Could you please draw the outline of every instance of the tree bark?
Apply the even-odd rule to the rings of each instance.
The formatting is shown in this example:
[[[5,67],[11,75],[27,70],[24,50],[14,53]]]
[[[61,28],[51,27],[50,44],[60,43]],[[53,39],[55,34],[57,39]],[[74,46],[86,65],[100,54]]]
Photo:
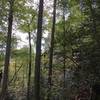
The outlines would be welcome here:
[[[32,51],[31,40],[31,36],[30,32],[28,33],[29,37],[29,70],[28,77],[27,90],[27,100],[30,100],[30,89],[31,79],[31,75],[32,63]]]
[[[12,31],[13,17],[13,10],[14,0],[10,0],[9,2],[10,6],[9,12],[8,23],[8,31],[7,36],[6,49],[5,60],[4,67],[4,71],[3,80],[1,93],[0,98],[0,100],[5,100],[7,92],[8,84],[8,77],[9,67],[10,61],[11,47],[11,39]]]
[[[66,26],[65,15],[65,11],[66,5],[65,0],[63,0],[63,24],[62,22],[63,26],[63,99],[66,100],[66,93],[65,95],[66,91]]]
[[[62,22],[63,26],[63,69],[64,81],[63,87],[65,90],[65,80],[66,68],[66,42],[65,44],[66,40],[66,34],[65,36],[66,32],[65,21],[65,3],[63,3],[63,24]],[[65,1],[66,0],[64,0],[64,1]]]
[[[35,100],[40,100],[40,71],[41,57],[41,45],[42,31],[42,24],[43,20],[42,22],[43,18],[43,4],[44,0],[40,0],[39,4],[39,8],[38,19],[37,32],[37,36],[36,47],[36,51],[35,64]]]
[[[48,78],[48,100],[50,100],[51,94],[52,80],[52,69],[53,59],[53,55],[54,41],[55,28],[56,18],[56,1],[58,0],[54,0],[53,14],[53,17],[52,28],[51,32],[52,31],[51,33],[51,37],[50,50],[49,61],[49,65]]]

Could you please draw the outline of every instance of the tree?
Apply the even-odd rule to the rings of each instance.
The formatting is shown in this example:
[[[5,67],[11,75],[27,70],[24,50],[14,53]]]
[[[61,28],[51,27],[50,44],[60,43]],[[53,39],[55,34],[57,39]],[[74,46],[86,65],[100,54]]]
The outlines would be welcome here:
[[[33,23],[36,23],[36,16],[37,14],[35,8],[31,7],[33,6],[27,7],[28,6],[24,6],[22,7],[23,13],[22,15],[22,13],[19,9],[18,13],[19,11],[19,21],[20,19],[19,24],[19,29],[23,32],[27,33],[28,35],[29,50],[28,52],[29,54],[28,60],[29,58],[28,63],[28,74],[27,89],[27,100],[30,100],[30,96],[31,84],[31,79],[32,65],[32,54],[33,56],[32,51],[32,43],[31,42],[32,38],[32,34],[34,31],[35,29],[36,31],[36,25]],[[30,2],[27,0],[27,3],[30,3],[30,5],[35,3],[31,2]]]
[[[41,45],[42,31],[42,26],[43,12],[43,6],[44,0],[40,0],[39,5],[38,19],[37,28],[37,36],[36,47],[36,51],[35,64],[35,81],[34,79],[35,83],[35,100],[40,100],[40,68],[41,64],[40,66],[41,62]]]
[[[54,41],[55,28],[56,18],[56,1],[58,0],[54,0],[53,13],[53,19],[52,24],[51,37],[50,50],[49,61],[49,65],[48,78],[48,91],[49,89],[48,94],[48,100],[50,100],[51,94],[52,80],[52,69],[53,59],[53,55]]]
[[[62,79],[64,79],[63,83],[64,95],[64,100],[66,100],[66,96],[65,92],[66,86],[66,25],[65,14],[66,16],[65,12],[66,8],[64,7],[66,7],[66,3],[65,0],[63,0],[63,24],[62,22],[63,26],[63,72],[64,78]]]
[[[5,100],[7,92],[8,83],[8,79],[9,65],[10,58],[11,48],[11,39],[12,31],[13,17],[13,10],[14,0],[10,0],[9,2],[10,6],[9,12],[8,23],[8,31],[7,36],[6,49],[5,61],[4,68],[4,74],[3,78],[2,89],[0,97],[1,100]]]
[[[28,35],[29,33],[29,68],[28,79],[27,88],[28,86],[27,91],[27,100],[30,100],[30,86],[31,78],[31,74],[32,62],[32,50],[31,39],[31,35],[29,31]]]

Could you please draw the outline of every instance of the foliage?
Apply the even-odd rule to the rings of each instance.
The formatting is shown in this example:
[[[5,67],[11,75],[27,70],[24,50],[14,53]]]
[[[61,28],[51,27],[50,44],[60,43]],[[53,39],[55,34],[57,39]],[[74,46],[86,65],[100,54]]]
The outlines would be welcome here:
[[[75,96],[79,93],[82,84],[86,85],[90,87],[97,82],[100,82],[100,45],[99,47],[100,41],[100,1],[98,0],[57,0],[57,9],[56,20],[57,18],[56,25],[56,32],[54,38],[53,69],[52,74],[53,72],[52,87],[52,97],[51,95],[52,100],[55,98],[56,100],[61,99],[59,100],[64,100],[64,95],[66,95],[67,99],[71,98]],[[23,47],[19,49],[17,48],[19,39],[16,35],[12,35],[12,50],[11,54],[10,63],[9,80],[13,80],[12,81],[9,85],[8,94],[9,92],[8,96],[14,97],[14,99],[18,100],[21,98],[25,98],[27,89],[28,71],[29,53],[28,45]],[[37,27],[37,11],[38,13],[37,5],[31,0],[15,0],[14,8],[14,14],[13,31],[17,33],[18,35],[17,31],[21,31],[22,34],[29,33],[30,31],[31,35],[31,40],[33,40],[32,49],[32,70],[31,85],[32,89],[31,92],[32,100],[34,97],[34,81],[33,83],[34,77],[34,58],[35,56],[34,47],[37,34],[36,35]],[[51,3],[49,8],[45,7],[50,5],[45,3],[44,12],[43,27],[43,31],[44,35],[42,39],[43,41],[43,46],[41,58],[41,99],[46,100],[48,93],[48,74],[49,56],[50,50],[49,52],[51,30],[52,22]],[[6,39],[7,27],[8,23],[7,21],[8,17],[9,5],[7,0],[1,0],[0,3],[0,69],[2,68],[3,70],[3,64],[5,55]],[[65,79],[65,83],[66,85],[65,90],[63,86],[64,82],[64,72],[63,68],[64,60],[64,54],[65,56],[65,67],[66,65],[65,72],[66,70]],[[65,23],[64,25],[63,12],[64,10],[65,18]],[[65,28],[65,36],[64,33],[64,26]],[[64,49],[64,45],[65,47],[65,52]]]

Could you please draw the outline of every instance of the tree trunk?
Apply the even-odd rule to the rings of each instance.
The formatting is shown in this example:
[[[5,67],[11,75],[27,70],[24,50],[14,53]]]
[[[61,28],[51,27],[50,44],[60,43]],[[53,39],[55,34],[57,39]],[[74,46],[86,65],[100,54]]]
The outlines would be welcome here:
[[[66,42],[65,44],[66,40],[66,38],[65,40],[66,36],[65,33],[66,35],[66,31],[65,26],[66,28],[65,23],[65,4],[63,4],[63,67],[64,79],[64,89],[65,87],[65,67],[66,65],[65,64],[66,60],[65,62],[66,58]]]
[[[8,29],[7,38],[6,49],[5,60],[4,67],[4,71],[3,80],[1,93],[0,98],[0,100],[5,100],[8,86],[8,78],[9,66],[10,62],[9,64],[10,60],[11,48],[11,40],[12,30],[13,16],[13,10],[14,0],[10,0],[9,2],[10,6],[9,12],[8,23]]]
[[[40,0],[39,4],[39,8],[38,19],[37,32],[37,36],[36,47],[36,51],[35,64],[35,100],[40,100],[40,71],[41,57],[41,45],[42,31],[42,27],[43,13],[43,4],[44,0]]]
[[[48,78],[48,100],[50,100],[51,94],[52,80],[52,67],[53,59],[53,55],[54,41],[54,36],[55,30],[56,16],[56,0],[54,0],[54,4],[53,13],[53,19],[52,30],[51,37],[50,50],[49,61],[49,65]]]
[[[30,32],[28,33],[29,37],[29,70],[28,77],[27,90],[27,100],[30,100],[30,90],[31,78],[31,73],[32,61],[32,51],[31,40],[31,36]]]
[[[62,22],[63,26],[63,80],[64,78],[63,83],[63,89],[64,91],[63,96],[64,100],[66,100],[66,95],[65,92],[66,94],[65,88],[66,90],[66,85],[65,87],[66,83],[66,77],[65,79],[66,75],[66,34],[65,36],[66,32],[65,17],[65,8],[66,6],[64,1],[66,0],[63,0],[63,24]]]

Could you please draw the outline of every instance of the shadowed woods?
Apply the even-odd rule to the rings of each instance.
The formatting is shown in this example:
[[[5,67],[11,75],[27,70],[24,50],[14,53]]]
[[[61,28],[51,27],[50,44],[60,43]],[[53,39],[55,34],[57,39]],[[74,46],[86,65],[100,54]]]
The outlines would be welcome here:
[[[0,0],[0,100],[100,100],[100,1],[98,0],[37,0]]]

